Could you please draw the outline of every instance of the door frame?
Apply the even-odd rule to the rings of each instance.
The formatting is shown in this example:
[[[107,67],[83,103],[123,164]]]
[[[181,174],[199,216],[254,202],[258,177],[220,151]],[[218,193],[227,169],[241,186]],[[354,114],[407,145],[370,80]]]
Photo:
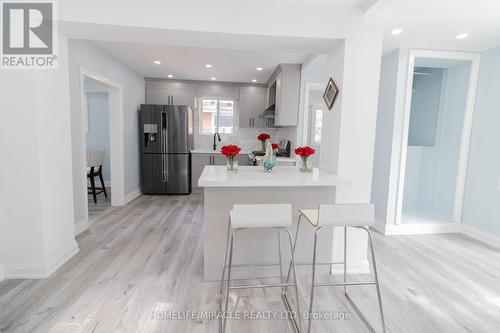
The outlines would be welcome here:
[[[403,120],[403,133],[401,142],[400,153],[399,174],[397,186],[396,203],[396,211],[394,225],[400,227],[407,226],[408,232],[411,228],[412,233],[428,232],[434,230],[437,232],[447,232],[454,230],[458,231],[461,223],[461,219],[466,175],[471,131],[474,112],[481,55],[477,53],[424,50],[410,50],[408,63]],[[406,171],[407,145],[408,140],[413,82],[413,75],[416,58],[425,58],[470,61],[470,71],[467,96],[466,99],[464,117],[457,170],[457,174],[455,185],[454,206],[452,228],[449,228],[450,223],[431,223],[411,224],[402,224],[402,215],[404,191],[404,180]]]
[[[87,117],[84,83],[86,78],[95,80],[108,87],[108,101],[110,148],[110,167],[111,187],[112,191],[111,198],[111,206],[121,206],[125,204],[124,148],[123,101],[123,89],[121,85],[101,75],[83,67],[80,67],[80,96],[82,124],[81,149],[81,164],[80,169],[83,205],[85,214],[85,220],[88,224],[88,205],[86,161],[86,153],[87,149],[86,140],[86,126],[88,119],[84,119]]]
[[[309,139],[309,135],[308,130],[309,130],[310,110],[309,106],[310,94],[310,90],[315,90],[323,92],[326,86],[322,83],[306,82],[304,86],[304,102],[302,106],[302,127],[300,130],[299,136],[301,141],[300,145],[306,145]]]

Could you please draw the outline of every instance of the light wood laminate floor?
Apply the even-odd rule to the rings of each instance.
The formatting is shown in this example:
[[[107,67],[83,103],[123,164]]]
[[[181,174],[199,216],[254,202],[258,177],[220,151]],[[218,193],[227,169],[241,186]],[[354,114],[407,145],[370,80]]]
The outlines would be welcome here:
[[[202,282],[203,252],[202,195],[186,196],[141,196],[125,207],[112,207],[92,223],[89,230],[78,237],[80,252],[47,280],[12,280],[0,282],[0,332],[14,332],[217,332],[218,320],[188,319],[165,319],[161,317],[169,311],[217,311],[217,284]],[[461,235],[385,236],[374,233],[388,332],[500,332],[500,252]],[[313,332],[368,332],[366,328],[349,305],[340,291],[322,287],[316,294],[316,310],[348,313],[351,317],[346,320],[316,320],[313,326]],[[256,290],[231,292],[231,308],[242,311],[260,310],[281,311],[283,307],[278,289]],[[254,320],[229,320],[227,332],[293,332],[285,319]],[[371,322],[379,329],[375,292],[371,286],[350,292]],[[301,291],[301,305],[304,310],[308,302],[309,272],[301,268],[299,276]],[[325,281],[332,278],[328,274],[318,278]]]

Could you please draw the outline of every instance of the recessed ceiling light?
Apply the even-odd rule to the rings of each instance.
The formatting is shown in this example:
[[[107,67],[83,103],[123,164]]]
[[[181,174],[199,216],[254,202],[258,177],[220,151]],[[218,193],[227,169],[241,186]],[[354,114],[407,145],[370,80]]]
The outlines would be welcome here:
[[[261,71],[264,69],[261,67],[257,67],[256,69],[257,71]]]
[[[161,61],[157,60],[156,61],[155,59],[154,64],[160,65],[161,63]]]
[[[455,38],[458,40],[463,39],[464,39],[468,37],[468,33],[461,33],[457,35],[456,36]]]
[[[173,75],[172,74],[168,74],[167,77],[169,78],[173,78]]]
[[[391,31],[391,35],[398,35],[402,33],[402,29],[401,28],[397,28]]]
[[[214,77],[212,77],[211,80],[214,81],[217,79]]]
[[[210,64],[206,64],[205,67],[208,68],[212,68],[212,65]]]
[[[257,82],[257,79],[252,79],[252,82]]]

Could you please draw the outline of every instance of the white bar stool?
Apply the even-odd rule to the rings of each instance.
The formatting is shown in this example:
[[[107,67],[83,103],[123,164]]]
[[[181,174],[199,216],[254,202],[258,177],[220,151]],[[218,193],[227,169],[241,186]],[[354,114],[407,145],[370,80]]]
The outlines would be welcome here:
[[[292,314],[292,309],[287,297],[287,287],[291,286],[295,287],[295,294],[297,305],[297,314],[300,322],[300,315],[298,289],[295,268],[295,263],[292,239],[291,233],[289,229],[292,224],[292,208],[290,204],[263,204],[261,205],[234,205],[230,215],[227,233],[227,241],[222,274],[221,283],[219,291],[219,304],[221,313],[220,332],[225,332],[227,320],[226,316],[228,308],[229,291],[236,289],[277,287],[281,287],[281,295],[288,311]],[[254,229],[257,228],[268,228],[277,230],[277,239],[279,251],[279,263],[275,264],[255,264],[236,265],[232,263],[234,237],[236,233],[242,232],[247,229]],[[280,268],[280,283],[236,286],[231,286],[231,271],[233,267],[248,267],[271,266],[279,266]],[[288,235],[291,257],[287,279],[286,283],[282,270],[280,231],[285,231]],[[289,316],[296,331],[300,332],[299,325],[294,316]],[[227,283],[225,289],[225,299],[223,296],[223,289],[226,273],[227,270]],[[294,283],[289,283],[290,271],[292,271]],[[222,310],[224,303],[224,312]]]
[[[336,204],[332,205],[320,205],[318,209],[311,209],[299,210],[300,213],[295,237],[294,250],[302,216],[308,220],[315,229],[313,248],[312,273],[312,280],[310,296],[308,327],[308,332],[311,332],[311,318],[314,294],[315,287],[340,286],[344,287],[344,293],[350,303],[366,325],[374,332],[376,332],[347,293],[347,286],[375,285],[377,293],[378,302],[382,328],[383,332],[386,332],[385,323],[382,305],[381,297],[372,236],[368,227],[374,224],[374,208],[372,204]],[[344,256],[342,262],[333,262],[327,264],[343,264],[344,268],[343,275],[343,282],[333,283],[315,283],[317,239],[320,231],[330,227],[344,227]],[[347,246],[347,228],[349,227],[365,230],[368,236],[373,268],[374,277],[374,281],[347,282],[347,258],[346,254]],[[287,281],[290,273],[290,268],[289,266]]]

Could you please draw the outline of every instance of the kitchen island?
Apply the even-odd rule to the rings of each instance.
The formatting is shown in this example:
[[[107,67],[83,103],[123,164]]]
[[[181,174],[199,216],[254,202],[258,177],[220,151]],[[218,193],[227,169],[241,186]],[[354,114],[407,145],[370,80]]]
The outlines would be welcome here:
[[[265,173],[262,167],[243,166],[236,171],[227,171],[226,166],[206,166],[203,171],[198,181],[198,186],[204,188],[204,281],[220,280],[223,260],[226,243],[226,236],[230,210],[234,204],[291,203],[293,210],[293,232],[295,232],[298,215],[298,209],[306,209],[317,208],[319,204],[334,203],[335,186],[349,186],[349,182],[341,180],[334,174],[323,170],[315,169],[311,172],[302,172],[292,166],[279,166],[269,173]],[[233,264],[272,263],[278,263],[278,249],[276,232],[262,229],[256,229],[239,233],[235,238],[233,260]],[[310,263],[312,259],[312,243],[314,230],[305,220],[300,230],[296,253],[296,263]],[[333,232],[324,232],[319,235],[318,262],[332,261],[332,252]],[[248,268],[237,268],[231,273],[235,278],[242,277],[254,276],[255,270]],[[284,258],[289,258],[289,251],[285,237],[282,237],[282,250]],[[276,276],[277,269],[272,270],[268,267],[264,274]]]

